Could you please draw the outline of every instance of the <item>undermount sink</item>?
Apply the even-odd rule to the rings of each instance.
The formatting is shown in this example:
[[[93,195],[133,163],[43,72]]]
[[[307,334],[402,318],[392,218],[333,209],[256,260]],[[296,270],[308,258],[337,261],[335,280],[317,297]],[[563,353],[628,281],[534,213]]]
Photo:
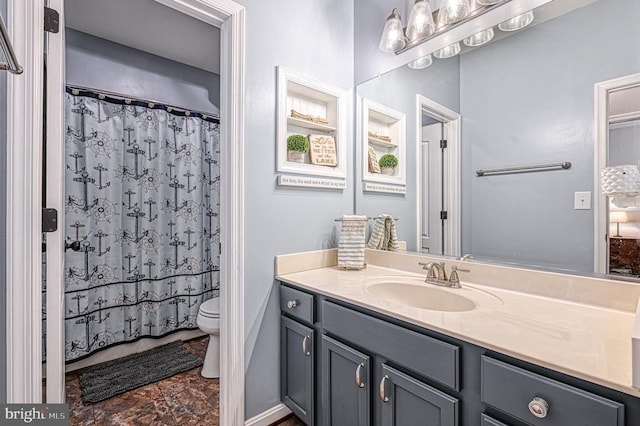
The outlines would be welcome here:
[[[388,303],[427,310],[445,312],[460,312],[471,311],[479,307],[491,307],[502,304],[498,297],[484,291],[467,286],[455,289],[437,286],[429,283],[425,283],[423,279],[415,277],[395,276],[365,278],[365,292]]]

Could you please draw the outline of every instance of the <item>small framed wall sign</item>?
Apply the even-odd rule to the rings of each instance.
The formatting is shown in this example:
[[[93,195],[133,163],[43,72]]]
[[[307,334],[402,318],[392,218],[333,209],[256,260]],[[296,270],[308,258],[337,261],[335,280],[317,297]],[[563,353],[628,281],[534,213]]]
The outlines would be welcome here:
[[[324,135],[310,134],[309,136],[310,150],[310,163],[325,166],[336,167],[338,164],[336,146],[334,137],[330,135]]]

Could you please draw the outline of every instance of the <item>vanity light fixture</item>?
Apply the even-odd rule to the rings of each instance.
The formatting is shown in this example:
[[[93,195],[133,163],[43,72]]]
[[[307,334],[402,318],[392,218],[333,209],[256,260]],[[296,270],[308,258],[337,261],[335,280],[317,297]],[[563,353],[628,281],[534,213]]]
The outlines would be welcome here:
[[[494,31],[492,27],[487,29],[479,32],[471,36],[464,39],[463,42],[466,46],[475,47],[483,45],[487,43],[492,40],[494,36]]]
[[[427,37],[434,33],[435,29],[435,24],[434,22],[431,8],[429,4],[426,0],[416,0],[411,10],[406,30],[406,36],[409,42],[413,42],[420,39]]]
[[[424,69],[430,66],[433,62],[432,55],[430,54],[409,63],[408,67],[412,69]]]
[[[440,25],[448,25],[456,23],[468,16],[471,11],[469,0],[441,0],[438,15],[438,21]]]
[[[432,54],[439,59],[443,59],[450,58],[460,53],[461,49],[460,43],[458,42],[452,44],[441,49],[437,50]]]
[[[529,25],[533,22],[534,18],[533,11],[529,11],[525,13],[514,17],[497,25],[501,31],[510,32],[519,30]]]
[[[385,53],[393,53],[398,51],[405,47],[406,44],[399,11],[394,8],[391,14],[387,19],[385,23],[382,35],[380,40],[379,47],[380,50]]]

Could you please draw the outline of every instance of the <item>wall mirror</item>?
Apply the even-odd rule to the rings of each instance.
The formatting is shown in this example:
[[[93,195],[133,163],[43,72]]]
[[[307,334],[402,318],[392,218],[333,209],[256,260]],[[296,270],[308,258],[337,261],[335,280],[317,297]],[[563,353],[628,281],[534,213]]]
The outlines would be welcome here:
[[[380,191],[368,185],[366,162],[356,161],[356,213],[374,216],[384,212],[398,218],[398,238],[406,241],[408,250],[455,256],[470,253],[480,260],[581,273],[610,272],[598,268],[598,238],[606,239],[605,250],[608,257],[609,208],[599,189],[594,86],[598,83],[640,72],[640,5],[634,0],[554,0],[533,10],[534,22],[526,28],[510,33],[494,28],[495,36],[491,42],[478,47],[468,47],[461,43],[462,52],[447,59],[432,58],[431,66],[421,69],[404,65],[356,86],[356,159],[369,154],[362,124],[362,103],[373,102],[403,114],[406,118],[404,166],[405,184],[403,191]],[[637,158],[640,142],[638,121],[628,120],[627,125],[614,126],[602,144],[623,134],[633,140],[615,147],[631,146],[629,155],[616,151],[615,158]],[[478,171],[527,166],[557,165],[533,170],[479,175]],[[620,225],[622,231],[640,229],[640,214],[632,213]],[[603,221],[603,234],[596,237],[596,220]],[[447,148],[440,148],[440,140],[447,140]]]

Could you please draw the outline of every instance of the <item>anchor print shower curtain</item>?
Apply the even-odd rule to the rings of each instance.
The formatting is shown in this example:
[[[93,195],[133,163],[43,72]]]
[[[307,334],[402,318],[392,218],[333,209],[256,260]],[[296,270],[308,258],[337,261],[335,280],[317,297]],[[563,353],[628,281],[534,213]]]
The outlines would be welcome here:
[[[199,304],[217,294],[219,287],[219,120],[199,114],[179,112],[169,107],[100,96],[93,93],[68,89],[66,96],[66,217],[65,234],[68,245],[75,242],[77,252],[71,249],[65,252],[66,362],[78,360],[104,348],[150,336],[159,337],[183,329],[195,329]]]

